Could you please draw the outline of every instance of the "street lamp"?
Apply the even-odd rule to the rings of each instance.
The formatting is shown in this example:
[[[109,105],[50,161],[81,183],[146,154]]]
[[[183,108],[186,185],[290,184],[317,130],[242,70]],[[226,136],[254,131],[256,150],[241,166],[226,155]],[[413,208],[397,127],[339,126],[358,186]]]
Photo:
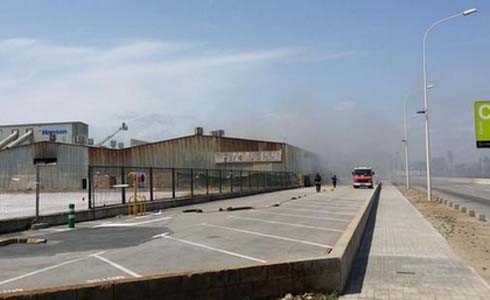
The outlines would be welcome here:
[[[403,145],[404,143],[405,157],[405,171],[406,187],[407,191],[410,187],[409,172],[409,163],[408,152],[407,123],[407,101],[405,101],[404,106],[404,123],[404,137],[402,140]]]
[[[429,113],[427,91],[429,87],[427,80],[427,70],[426,47],[426,42],[429,32],[436,26],[440,24],[455,18],[462,16],[468,16],[477,12],[477,8],[471,8],[455,15],[449,16],[445,18],[439,20],[435,22],[427,28],[424,34],[423,41],[423,82],[424,104],[424,109],[417,113],[423,113],[425,116],[425,141],[426,147],[427,187],[427,191],[428,201],[432,200],[431,199],[431,159],[430,148],[429,125]]]

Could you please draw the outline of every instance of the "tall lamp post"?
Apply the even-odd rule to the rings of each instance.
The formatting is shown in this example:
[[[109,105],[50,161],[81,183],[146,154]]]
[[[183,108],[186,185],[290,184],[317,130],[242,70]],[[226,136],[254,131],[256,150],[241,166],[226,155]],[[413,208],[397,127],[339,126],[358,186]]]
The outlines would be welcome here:
[[[455,15],[449,16],[439,20],[435,22],[427,28],[424,34],[423,41],[423,82],[424,104],[424,108],[422,112],[425,116],[425,135],[426,153],[427,193],[428,201],[430,201],[432,192],[431,179],[431,160],[430,147],[429,124],[429,112],[427,92],[428,89],[427,74],[426,43],[428,35],[433,28],[440,24],[455,18],[462,16],[468,16],[477,12],[477,8],[471,8]]]
[[[402,140],[403,145],[404,143],[405,161],[405,171],[406,183],[406,187],[407,191],[410,187],[409,172],[409,165],[408,152],[407,123],[407,101],[405,101],[404,106],[404,116],[403,120],[404,126],[404,137]]]

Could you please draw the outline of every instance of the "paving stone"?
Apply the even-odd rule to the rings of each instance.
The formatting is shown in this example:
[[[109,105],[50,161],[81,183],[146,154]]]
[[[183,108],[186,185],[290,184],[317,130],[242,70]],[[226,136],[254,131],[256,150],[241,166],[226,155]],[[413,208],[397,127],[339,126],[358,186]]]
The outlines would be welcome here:
[[[472,270],[461,261],[451,248],[447,242],[403,195],[391,185],[385,184],[382,190],[376,217],[371,218],[360,249],[354,263],[349,283],[340,299],[383,299],[398,300],[437,299],[455,300],[460,299],[483,299],[490,294],[490,290]]]

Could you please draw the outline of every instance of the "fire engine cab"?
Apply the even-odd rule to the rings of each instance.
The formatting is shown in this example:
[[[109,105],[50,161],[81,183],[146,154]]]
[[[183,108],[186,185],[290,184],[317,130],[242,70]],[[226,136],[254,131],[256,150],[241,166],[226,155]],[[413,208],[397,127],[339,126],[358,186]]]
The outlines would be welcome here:
[[[371,167],[355,167],[352,173],[353,179],[353,183],[352,183],[354,188],[364,187],[373,188],[374,176],[375,172],[374,171],[373,172]]]

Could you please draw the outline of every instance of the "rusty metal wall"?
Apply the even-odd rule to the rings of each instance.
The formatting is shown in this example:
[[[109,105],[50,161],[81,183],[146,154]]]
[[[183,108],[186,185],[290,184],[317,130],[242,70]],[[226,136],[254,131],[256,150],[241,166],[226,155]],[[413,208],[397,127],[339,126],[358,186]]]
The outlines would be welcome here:
[[[57,158],[58,164],[56,170],[60,175],[53,176],[53,180],[48,185],[61,187],[66,190],[80,188],[82,179],[86,177],[88,172],[88,166],[123,166],[146,167],[162,167],[212,169],[225,169],[267,171],[292,172],[306,174],[311,174],[317,170],[317,162],[314,155],[302,149],[282,143],[200,135],[195,135],[123,149],[112,149],[46,142],[37,143],[13,148],[8,150],[0,151],[0,189],[12,186],[12,178],[22,176],[26,178],[25,182],[33,182],[32,177],[35,173],[34,158]],[[214,160],[214,152],[267,151],[276,151],[283,150],[282,162],[260,162],[250,163],[216,164]]]
[[[284,159],[282,163],[250,163],[228,164],[215,164],[214,157],[214,152],[255,151],[270,151],[283,149],[284,144],[278,143],[222,137],[218,137],[201,135],[195,135],[186,137],[138,146],[130,148],[119,150],[100,148],[89,148],[89,159],[91,165],[135,166],[148,167],[208,168],[208,169],[223,168],[280,171],[286,171]]]

